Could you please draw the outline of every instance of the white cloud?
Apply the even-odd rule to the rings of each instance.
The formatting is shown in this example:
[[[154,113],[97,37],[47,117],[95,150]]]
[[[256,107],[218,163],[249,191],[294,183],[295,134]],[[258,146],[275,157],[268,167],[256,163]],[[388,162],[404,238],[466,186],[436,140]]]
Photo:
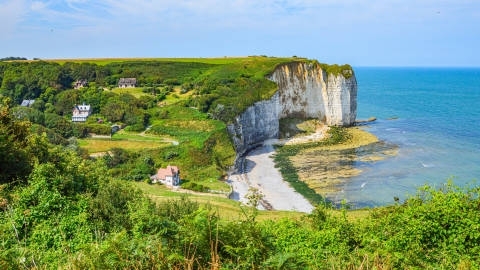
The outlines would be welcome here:
[[[79,25],[83,26],[108,25],[132,28],[136,26],[147,26],[152,23],[175,27],[188,28],[212,27],[216,29],[221,28],[252,28],[259,27],[263,29],[276,26],[289,27],[312,27],[316,25],[320,27],[335,27],[341,25],[350,25],[354,26],[359,23],[380,23],[419,22],[434,18],[438,11],[446,14],[454,12],[463,6],[470,6],[473,2],[466,0],[453,1],[449,0],[439,1],[427,0],[423,1],[373,0],[368,1],[360,0],[325,0],[321,1],[315,0],[211,0],[160,0],[156,1],[148,0],[64,0],[34,1],[30,6],[30,14],[25,14],[24,5],[25,1],[6,1],[0,12],[3,27],[15,25],[24,17],[33,24],[38,24],[40,20],[45,23],[72,26]]]

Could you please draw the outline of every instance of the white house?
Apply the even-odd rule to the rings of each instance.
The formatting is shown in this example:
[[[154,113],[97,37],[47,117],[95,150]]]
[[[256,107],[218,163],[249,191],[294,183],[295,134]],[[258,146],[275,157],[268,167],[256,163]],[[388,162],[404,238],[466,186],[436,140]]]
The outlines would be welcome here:
[[[118,83],[118,87],[121,88],[127,88],[136,87],[136,78],[120,78]]]
[[[170,186],[178,186],[180,182],[180,175],[179,177],[180,172],[177,166],[174,166],[168,165],[167,168],[162,168],[158,169],[157,174],[151,176],[152,183],[161,183]]]
[[[85,103],[81,104],[83,105],[75,105],[73,109],[72,122],[85,122],[89,115],[91,114],[92,110],[90,105],[85,105]]]

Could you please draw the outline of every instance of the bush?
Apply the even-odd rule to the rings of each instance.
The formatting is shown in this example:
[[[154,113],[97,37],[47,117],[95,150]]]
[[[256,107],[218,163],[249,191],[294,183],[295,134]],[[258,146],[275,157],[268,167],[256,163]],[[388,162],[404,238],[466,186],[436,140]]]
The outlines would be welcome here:
[[[145,128],[142,123],[135,123],[137,124],[130,125],[125,128],[126,131],[135,132],[140,132],[144,130]]]
[[[97,124],[87,124],[86,127],[89,133],[99,134],[104,135],[110,135],[111,133],[111,127],[107,125]]]
[[[194,182],[186,182],[181,185],[182,188],[198,192],[208,192],[209,190],[208,188],[200,184],[198,184]]]

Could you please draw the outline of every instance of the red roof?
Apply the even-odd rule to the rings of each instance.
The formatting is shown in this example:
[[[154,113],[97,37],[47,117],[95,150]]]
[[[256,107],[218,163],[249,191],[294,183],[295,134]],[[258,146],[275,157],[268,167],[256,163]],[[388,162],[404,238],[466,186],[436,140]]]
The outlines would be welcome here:
[[[174,166],[168,165],[167,168],[162,168],[158,169],[157,176],[158,179],[166,179],[167,176],[173,176],[179,173],[179,170],[177,166]]]

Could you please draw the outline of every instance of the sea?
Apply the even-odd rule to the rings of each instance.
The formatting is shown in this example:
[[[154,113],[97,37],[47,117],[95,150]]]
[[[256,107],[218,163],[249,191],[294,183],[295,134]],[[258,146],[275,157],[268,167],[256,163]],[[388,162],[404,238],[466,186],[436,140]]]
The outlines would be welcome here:
[[[362,171],[359,175],[348,179],[339,188],[339,192],[334,195],[334,200],[347,202],[352,208],[374,207],[394,204],[396,199],[403,201],[407,198],[416,194],[420,187],[427,185],[437,188],[443,187],[449,181],[461,187],[474,187],[480,185],[480,68],[416,68],[358,67],[354,69],[358,84],[357,109],[357,119],[367,119],[374,116],[377,120],[360,127],[377,136],[383,143],[396,149],[396,154],[374,162],[355,162],[354,166]],[[375,147],[370,151],[377,151]]]

